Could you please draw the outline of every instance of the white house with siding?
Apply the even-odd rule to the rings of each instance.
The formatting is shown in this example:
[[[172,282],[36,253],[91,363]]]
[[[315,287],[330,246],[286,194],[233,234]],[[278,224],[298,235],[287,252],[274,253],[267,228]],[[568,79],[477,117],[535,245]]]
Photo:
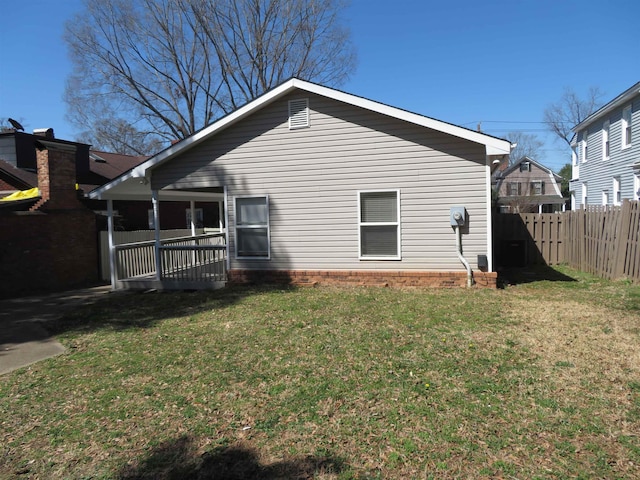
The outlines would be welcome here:
[[[588,205],[620,205],[623,199],[640,200],[640,82],[638,82],[599,109],[573,128],[575,134],[572,144],[572,178],[570,185],[572,211]]]
[[[298,79],[291,79],[186,139],[157,154],[139,166],[90,193],[89,197],[111,201],[121,199],[151,199],[159,221],[164,200],[218,201],[224,212],[223,238],[214,242],[217,256],[211,262],[222,263],[229,281],[275,280],[308,283],[364,283],[414,285],[465,285],[470,270],[476,283],[495,285],[492,257],[491,218],[491,166],[511,153],[508,141]],[[154,247],[155,270],[112,277],[114,287],[151,285],[132,282],[131,277],[151,276],[160,288],[171,288],[172,271],[207,271],[201,264],[179,265],[168,256],[177,252],[190,260],[205,254],[188,250],[204,243],[181,241],[179,248],[163,244],[157,231]],[[112,271],[122,271],[118,247],[112,245]],[[461,207],[462,227],[453,227],[452,207]],[[207,277],[185,276],[190,286],[207,284]]]

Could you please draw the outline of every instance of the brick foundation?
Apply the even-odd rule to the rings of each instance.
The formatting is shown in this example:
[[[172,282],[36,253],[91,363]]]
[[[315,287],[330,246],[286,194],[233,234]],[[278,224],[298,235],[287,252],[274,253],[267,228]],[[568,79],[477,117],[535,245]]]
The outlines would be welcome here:
[[[372,286],[407,287],[437,287],[441,288],[454,287],[466,287],[467,283],[466,272],[412,271],[358,271],[348,270],[344,271],[336,270],[327,271],[299,270],[243,270],[235,269],[228,272],[228,279],[231,284],[248,284],[271,283],[297,285],[349,285]],[[497,272],[473,272],[474,285],[485,288],[497,288]]]

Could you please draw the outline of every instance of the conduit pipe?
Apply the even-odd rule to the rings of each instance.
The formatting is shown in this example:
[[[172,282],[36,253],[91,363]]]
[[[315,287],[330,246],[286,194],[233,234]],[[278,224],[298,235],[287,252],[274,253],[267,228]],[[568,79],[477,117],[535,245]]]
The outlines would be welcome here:
[[[454,227],[456,234],[456,246],[458,258],[465,267],[467,271],[467,287],[471,287],[473,283],[472,272],[471,268],[468,262],[464,257],[462,253],[461,235],[460,226],[456,225]]]

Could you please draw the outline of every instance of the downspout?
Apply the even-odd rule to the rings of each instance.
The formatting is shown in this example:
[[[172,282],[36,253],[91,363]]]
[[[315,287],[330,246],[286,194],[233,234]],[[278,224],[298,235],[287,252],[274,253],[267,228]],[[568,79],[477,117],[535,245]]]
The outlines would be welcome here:
[[[467,271],[467,287],[471,287],[473,284],[473,280],[471,267],[468,262],[464,257],[462,253],[461,236],[460,226],[454,226],[456,234],[456,244],[457,254],[459,259],[466,269]]]

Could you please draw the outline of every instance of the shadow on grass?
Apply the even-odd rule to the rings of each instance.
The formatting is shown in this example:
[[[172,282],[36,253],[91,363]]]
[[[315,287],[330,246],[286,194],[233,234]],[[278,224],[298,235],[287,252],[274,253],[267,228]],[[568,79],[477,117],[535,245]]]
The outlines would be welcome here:
[[[504,269],[498,272],[498,288],[505,288],[510,285],[516,285],[543,281],[564,282],[576,282],[577,280],[551,267],[542,265]]]
[[[47,323],[46,329],[55,336],[69,331],[88,332],[104,329],[122,330],[151,327],[163,320],[171,318],[195,315],[203,312],[223,309],[242,301],[245,297],[270,291],[282,291],[289,290],[293,287],[273,286],[252,287],[246,286],[236,286],[214,291],[190,291],[134,293],[130,292],[110,294],[91,304],[79,307],[55,320]]]
[[[192,438],[186,435],[177,439],[160,444],[145,458],[136,465],[129,465],[122,470],[118,476],[119,480],[168,479],[203,480],[213,479],[220,480],[246,480],[305,479],[314,478],[320,474],[340,473],[345,467],[342,460],[328,456],[317,457],[309,456],[301,457],[266,465],[261,463],[255,450],[244,446],[219,447],[200,455]]]

